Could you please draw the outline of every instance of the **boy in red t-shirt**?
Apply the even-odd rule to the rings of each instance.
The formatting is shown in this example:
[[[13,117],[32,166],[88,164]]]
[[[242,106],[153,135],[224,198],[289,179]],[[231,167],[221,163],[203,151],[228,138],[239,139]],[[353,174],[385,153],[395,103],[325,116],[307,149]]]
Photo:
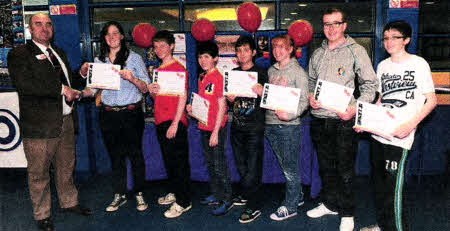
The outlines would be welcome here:
[[[175,40],[173,35],[165,30],[157,32],[153,39],[153,45],[155,53],[162,62],[157,71],[161,72],[165,71],[170,72],[185,72],[185,91],[183,95],[172,95],[160,93],[160,85],[157,83],[148,84],[148,88],[155,102],[155,122],[157,130],[157,136],[163,156],[169,182],[169,187],[167,195],[158,199],[158,203],[162,205],[171,205],[170,209],[163,214],[168,218],[174,218],[191,209],[192,205],[190,197],[190,174],[189,155],[187,131],[188,123],[184,110],[186,103],[188,87],[188,73],[185,67],[181,63],[174,59],[172,55],[175,45]]]
[[[201,136],[203,149],[203,153],[207,163],[208,170],[210,174],[210,187],[213,194],[200,202],[203,204],[217,204],[212,213],[217,216],[226,214],[233,206],[232,197],[231,180],[228,168],[225,152],[225,144],[227,136],[226,122],[228,118],[226,100],[223,94],[223,77],[219,70],[215,67],[218,60],[218,48],[216,44],[212,42],[205,42],[199,44],[197,48],[197,55],[199,63],[204,72],[200,74],[198,82],[199,86],[198,94],[209,101],[208,120],[206,124],[199,122],[198,127],[201,131]],[[192,114],[192,109],[191,105],[187,105],[186,109],[191,116]]]

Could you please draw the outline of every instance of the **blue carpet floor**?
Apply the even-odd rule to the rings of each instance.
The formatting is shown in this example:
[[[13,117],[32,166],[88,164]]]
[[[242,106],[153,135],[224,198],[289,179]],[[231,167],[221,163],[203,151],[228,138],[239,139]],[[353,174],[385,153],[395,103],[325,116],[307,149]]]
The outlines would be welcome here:
[[[56,230],[73,231],[89,231],[106,230],[111,231],[144,230],[185,231],[203,230],[207,231],[226,230],[245,230],[272,231],[305,230],[303,231],[338,230],[339,222],[338,216],[327,216],[316,219],[309,219],[306,215],[306,211],[316,206],[320,199],[306,198],[306,202],[303,206],[299,207],[297,216],[282,222],[272,221],[269,216],[278,206],[283,197],[283,184],[264,184],[263,189],[265,201],[261,217],[249,224],[239,224],[238,219],[240,214],[243,210],[243,206],[235,206],[226,216],[216,217],[210,214],[211,208],[199,205],[199,198],[207,193],[208,189],[207,183],[199,182],[193,182],[193,209],[177,219],[164,219],[163,214],[167,207],[158,205],[156,201],[159,196],[164,194],[165,181],[148,182],[145,192],[146,199],[150,205],[148,210],[141,212],[136,212],[134,200],[130,200],[115,213],[104,212],[105,206],[111,202],[113,193],[110,183],[113,179],[108,175],[104,176],[93,176],[76,182],[80,190],[80,203],[93,209],[94,215],[86,218],[62,212],[58,205],[55,189],[53,187],[53,218]],[[410,212],[410,223],[413,231],[450,231],[450,188],[447,176],[423,176],[419,177],[410,177],[407,184],[408,190],[408,208]],[[29,198],[25,171],[16,169],[0,169],[0,231],[32,231],[37,230],[32,214],[31,202]],[[355,181],[356,201],[355,230],[375,223],[375,206],[372,199],[373,191],[369,177],[359,177]],[[304,187],[304,191],[308,191],[308,187]]]

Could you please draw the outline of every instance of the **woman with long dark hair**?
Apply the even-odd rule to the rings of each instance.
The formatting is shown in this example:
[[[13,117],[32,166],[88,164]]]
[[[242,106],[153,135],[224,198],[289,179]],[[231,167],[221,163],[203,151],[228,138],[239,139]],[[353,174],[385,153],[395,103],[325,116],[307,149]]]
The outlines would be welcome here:
[[[101,63],[116,64],[121,66],[120,75],[121,77],[120,90],[101,90],[101,102],[100,123],[105,144],[111,158],[113,175],[114,179],[113,182],[115,193],[114,198],[110,205],[105,210],[111,212],[115,211],[127,201],[127,172],[126,157],[128,157],[131,163],[134,182],[134,192],[137,204],[136,208],[140,211],[146,210],[148,206],[144,199],[142,190],[145,182],[145,166],[142,149],[142,137],[145,124],[143,112],[141,108],[142,93],[146,93],[149,80],[145,65],[141,57],[136,53],[128,49],[126,43],[123,29],[119,23],[112,21],[105,24],[100,34],[101,39],[100,50],[100,55],[95,58],[95,63]],[[84,97],[88,96],[92,96],[96,93],[95,89],[86,88],[83,92]],[[81,73],[84,77],[88,72],[88,64],[86,63],[82,66]]]

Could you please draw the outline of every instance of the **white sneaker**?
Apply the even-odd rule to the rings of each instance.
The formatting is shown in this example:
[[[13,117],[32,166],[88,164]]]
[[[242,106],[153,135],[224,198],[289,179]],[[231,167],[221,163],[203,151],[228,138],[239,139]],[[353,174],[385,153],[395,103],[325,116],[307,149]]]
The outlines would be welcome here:
[[[138,192],[136,195],[136,204],[137,202],[136,209],[139,211],[143,211],[147,209],[148,208],[148,204],[146,203],[144,199],[143,194],[142,192]]]
[[[117,211],[119,207],[123,205],[127,202],[126,195],[115,194],[113,201],[111,203],[106,209],[107,212],[112,212]]]
[[[381,231],[381,228],[377,225],[373,225],[371,226],[365,227],[359,230],[362,231]]]
[[[339,226],[340,231],[353,231],[354,229],[354,218],[352,217],[342,217],[341,219],[340,228]]]
[[[315,208],[308,211],[307,212],[307,216],[311,218],[318,218],[325,215],[336,215],[339,213],[331,211],[327,208],[326,207],[322,202],[320,205]]]
[[[172,193],[168,193],[166,196],[158,198],[158,204],[163,205],[168,205],[174,203],[176,200],[176,198],[174,194]]]
[[[192,204],[191,203],[188,207],[184,208],[179,205],[175,202],[171,205],[170,209],[165,212],[164,215],[167,218],[174,218],[179,216],[185,212],[191,209],[192,208]]]

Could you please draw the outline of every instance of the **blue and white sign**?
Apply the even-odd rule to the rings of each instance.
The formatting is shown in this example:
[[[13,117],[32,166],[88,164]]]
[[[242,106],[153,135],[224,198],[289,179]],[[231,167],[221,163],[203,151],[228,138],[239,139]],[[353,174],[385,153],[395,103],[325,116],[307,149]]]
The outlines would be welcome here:
[[[18,96],[16,92],[6,92],[4,93],[0,93],[0,161],[0,167],[9,167],[13,168],[22,167],[26,167],[27,163],[24,152],[22,143],[22,139],[20,131],[19,113],[19,109]]]

